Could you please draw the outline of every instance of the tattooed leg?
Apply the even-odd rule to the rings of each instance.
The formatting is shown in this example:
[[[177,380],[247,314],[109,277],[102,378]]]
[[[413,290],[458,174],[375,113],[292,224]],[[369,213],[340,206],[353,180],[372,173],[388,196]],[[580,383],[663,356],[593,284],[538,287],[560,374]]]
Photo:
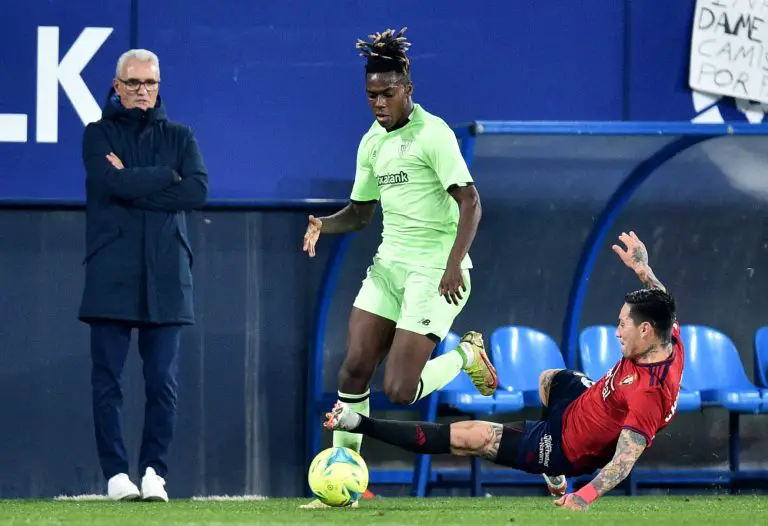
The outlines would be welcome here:
[[[551,387],[554,376],[563,369],[547,369],[542,372],[539,378],[539,391],[540,399],[544,407],[549,406],[549,400]]]
[[[555,375],[563,369],[549,369],[542,372],[539,379],[539,393],[542,406],[541,420],[547,420],[549,417],[549,402],[552,383]],[[545,474],[543,476],[552,495],[562,495],[567,486],[565,476],[560,475],[549,477]]]
[[[464,421],[451,424],[441,424],[426,422],[419,422],[384,420],[361,416],[359,422],[352,431],[415,453],[430,454],[453,454],[459,456],[481,456],[491,461],[496,459],[503,432],[503,425],[494,423],[481,421]]]
[[[503,428],[502,424],[482,421],[463,421],[451,425],[451,431],[450,442],[452,454],[458,456],[480,456],[490,461],[495,461],[498,454],[500,444],[503,432]]]
[[[542,405],[542,410],[540,420],[547,420],[549,416],[549,406],[550,394],[553,380],[556,374],[560,372],[563,369],[547,369],[542,372],[539,378],[539,394]]]

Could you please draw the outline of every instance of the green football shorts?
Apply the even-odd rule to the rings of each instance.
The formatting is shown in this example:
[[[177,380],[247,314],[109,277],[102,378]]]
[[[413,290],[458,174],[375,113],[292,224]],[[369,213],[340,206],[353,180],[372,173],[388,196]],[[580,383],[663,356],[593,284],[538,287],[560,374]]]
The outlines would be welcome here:
[[[373,263],[369,268],[354,303],[355,307],[396,322],[396,327],[424,335],[433,334],[441,340],[447,335],[455,318],[462,310],[470,295],[471,289],[469,270],[463,269],[462,274],[467,290],[462,292],[463,299],[459,300],[459,306],[447,302],[445,298],[439,294],[439,285],[445,270],[411,266],[401,262],[385,261],[374,257]]]

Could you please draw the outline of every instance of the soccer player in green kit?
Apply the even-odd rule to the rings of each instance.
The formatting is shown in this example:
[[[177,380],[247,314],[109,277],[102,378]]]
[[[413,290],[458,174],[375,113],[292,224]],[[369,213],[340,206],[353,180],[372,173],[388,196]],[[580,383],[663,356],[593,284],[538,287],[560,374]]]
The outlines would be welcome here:
[[[340,234],[360,230],[368,224],[381,200],[384,228],[381,243],[354,302],[349,321],[346,355],[338,376],[338,399],[365,416],[369,413],[369,384],[379,363],[387,356],[383,388],[389,399],[398,404],[412,404],[450,382],[463,368],[481,394],[491,396],[497,387],[497,375],[485,352],[482,334],[472,331],[465,333],[456,349],[430,360],[436,344],[444,338],[469,297],[471,289],[469,270],[472,266],[468,253],[481,216],[480,199],[451,127],[413,102],[407,39],[392,29],[370,36],[370,42],[358,40],[357,47],[366,60],[365,73],[367,99],[376,120],[363,137],[358,148],[356,174],[349,205],[329,217],[310,217],[303,248],[313,258],[319,234]],[[363,435],[335,430],[332,444],[360,451]],[[318,500],[304,507],[325,507]]]

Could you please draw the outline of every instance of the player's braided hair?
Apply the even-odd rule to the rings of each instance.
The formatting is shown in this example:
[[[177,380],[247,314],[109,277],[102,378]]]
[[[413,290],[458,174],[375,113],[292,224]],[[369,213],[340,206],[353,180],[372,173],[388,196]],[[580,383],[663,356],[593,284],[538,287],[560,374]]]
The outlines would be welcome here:
[[[366,58],[366,64],[365,68],[366,74],[373,73],[398,72],[408,77],[410,73],[410,61],[406,54],[411,44],[404,35],[407,28],[403,28],[397,32],[393,29],[369,35],[370,43],[358,38],[356,46],[362,57]]]

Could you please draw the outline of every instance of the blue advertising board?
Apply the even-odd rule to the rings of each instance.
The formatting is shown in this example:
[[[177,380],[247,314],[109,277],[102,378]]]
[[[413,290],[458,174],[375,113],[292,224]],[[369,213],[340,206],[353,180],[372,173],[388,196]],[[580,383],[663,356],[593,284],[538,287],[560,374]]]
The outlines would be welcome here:
[[[117,57],[133,44],[154,50],[160,57],[163,95],[170,117],[194,127],[210,171],[211,200],[278,200],[346,197],[351,186],[357,143],[372,121],[364,96],[363,64],[354,47],[355,39],[388,27],[409,26],[416,100],[451,124],[477,119],[512,120],[691,120],[699,112],[717,112],[716,118],[745,120],[734,105],[694,99],[686,84],[692,5],[688,2],[611,2],[501,1],[485,2],[482,10],[464,0],[417,3],[395,0],[375,8],[361,0],[337,3],[290,0],[269,3],[237,1],[225,6],[212,0],[147,2],[139,0],[60,2],[34,0],[4,5],[0,33],[0,200],[83,200],[84,188],[80,153],[83,124],[97,118],[112,80]]]

